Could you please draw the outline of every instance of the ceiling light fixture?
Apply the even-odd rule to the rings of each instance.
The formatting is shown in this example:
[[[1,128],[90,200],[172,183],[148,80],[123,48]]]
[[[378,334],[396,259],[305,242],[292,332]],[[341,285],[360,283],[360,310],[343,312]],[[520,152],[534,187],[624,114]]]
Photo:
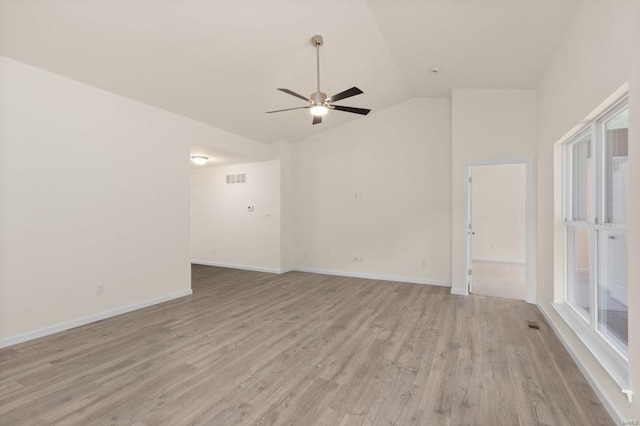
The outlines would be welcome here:
[[[315,105],[310,108],[310,111],[311,115],[318,117],[324,116],[328,113],[328,109],[326,106],[322,105]]]
[[[196,165],[200,165],[198,166],[205,165],[209,159],[208,157],[202,156],[191,156],[191,161]]]

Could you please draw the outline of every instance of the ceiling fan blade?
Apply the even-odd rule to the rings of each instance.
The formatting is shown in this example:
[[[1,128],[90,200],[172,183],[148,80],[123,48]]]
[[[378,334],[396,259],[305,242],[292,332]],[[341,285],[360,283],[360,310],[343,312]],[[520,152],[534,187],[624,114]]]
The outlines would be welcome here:
[[[338,105],[330,105],[329,108],[335,109],[341,111],[359,114],[364,115],[366,115],[372,110],[368,109],[351,107]]]
[[[358,95],[363,93],[361,90],[356,87],[351,88],[344,91],[334,95],[327,99],[328,102],[333,102],[350,97]]]
[[[305,106],[303,107],[299,107],[284,109],[278,110],[268,111],[265,113],[273,113],[287,111],[301,109],[307,109],[311,107],[309,106]]]
[[[320,116],[314,116],[313,119],[312,123],[313,125],[322,123],[322,117]]]
[[[310,102],[310,99],[307,98],[288,89],[283,88],[279,88],[276,90],[279,90],[283,92],[299,98],[304,100]]]

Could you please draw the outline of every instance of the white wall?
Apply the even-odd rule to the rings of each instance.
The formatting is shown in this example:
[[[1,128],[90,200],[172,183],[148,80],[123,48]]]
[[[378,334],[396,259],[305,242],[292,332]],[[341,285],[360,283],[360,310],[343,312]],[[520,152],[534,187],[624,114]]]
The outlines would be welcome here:
[[[633,325],[640,323],[640,264],[635,260],[640,259],[640,198],[632,194],[640,194],[640,93],[640,69],[638,65],[640,50],[640,2],[629,0],[596,1],[590,0],[582,3],[539,87],[538,208],[538,262],[539,270],[538,291],[540,303],[604,396],[624,419],[640,419],[640,329]],[[630,82],[630,110],[629,157],[628,260],[629,342],[628,354],[630,361],[629,368],[631,388],[636,392],[633,403],[629,403],[619,388],[553,310],[548,308],[550,302],[561,297],[563,283],[561,262],[554,262],[554,243],[556,254],[561,254],[562,233],[553,231],[562,229],[561,212],[554,215],[554,143],[579,123],[615,91],[626,82]],[[556,197],[556,206],[562,200]],[[558,172],[558,159],[555,165]]]
[[[4,346],[191,292],[189,258],[189,144],[204,144],[259,158],[267,156],[269,150],[265,145],[229,134],[221,130],[57,75],[4,57],[0,57],[0,346]],[[104,294],[96,295],[97,285],[104,285]]]
[[[281,198],[280,159],[271,161],[195,169],[191,171],[191,259],[196,263],[248,268],[278,273],[281,269]],[[246,173],[246,184],[226,184],[226,174]],[[255,211],[248,211],[248,206],[253,206]]]
[[[462,294],[466,293],[465,252],[466,226],[465,219],[466,203],[464,175],[470,162],[493,160],[524,159],[535,160],[537,145],[536,92],[531,90],[454,89],[452,101],[452,160],[451,164],[452,194],[452,230],[451,234],[452,292]]]
[[[280,160],[280,207],[281,211],[280,218],[281,237],[280,260],[281,270],[286,271],[294,268],[293,249],[294,228],[293,209],[293,148],[291,143],[286,141],[278,141],[271,144],[271,158],[275,158]]]
[[[450,100],[417,98],[383,110],[293,144],[294,174],[295,266],[302,269],[365,276],[385,277],[450,285],[450,186],[448,177],[450,165]],[[355,255],[364,260],[357,263],[352,261]]]
[[[473,260],[506,261],[524,263],[526,258],[526,164],[518,164],[510,164],[475,166],[472,169],[472,221],[474,234],[472,248]]]
[[[0,213],[0,343],[7,344],[21,340],[22,334],[156,299],[190,293],[189,246],[188,225],[189,143],[181,137],[186,123],[179,117],[0,56]],[[104,284],[104,294],[96,295],[97,284]]]

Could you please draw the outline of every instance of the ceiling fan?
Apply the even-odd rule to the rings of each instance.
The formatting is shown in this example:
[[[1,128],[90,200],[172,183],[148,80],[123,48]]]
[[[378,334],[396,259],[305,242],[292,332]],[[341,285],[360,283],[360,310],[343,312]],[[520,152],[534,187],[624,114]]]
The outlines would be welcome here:
[[[312,125],[322,123],[322,116],[326,115],[330,109],[364,115],[366,115],[372,110],[361,108],[351,107],[332,104],[335,102],[347,98],[358,95],[363,93],[359,88],[353,87],[344,91],[329,97],[328,98],[326,93],[320,91],[319,47],[323,45],[323,39],[321,35],[314,35],[311,40],[311,44],[316,48],[317,70],[317,91],[311,94],[308,98],[303,96],[288,89],[282,88],[276,89],[309,102],[308,106],[269,111],[266,113],[273,113],[301,109],[309,109],[313,118]]]

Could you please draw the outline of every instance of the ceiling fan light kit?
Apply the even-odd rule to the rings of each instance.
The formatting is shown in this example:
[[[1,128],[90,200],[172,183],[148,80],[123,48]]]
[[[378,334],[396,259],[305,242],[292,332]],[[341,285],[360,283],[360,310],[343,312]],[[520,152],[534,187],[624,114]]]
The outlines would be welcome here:
[[[319,47],[323,45],[323,39],[321,35],[316,35],[311,38],[311,44],[316,48],[317,80],[317,91],[313,93],[307,98],[297,93],[285,88],[276,89],[309,102],[308,106],[269,111],[266,113],[271,113],[287,111],[298,109],[309,109],[313,119],[312,123],[313,125],[322,123],[322,116],[326,115],[330,109],[364,115],[366,115],[372,110],[368,109],[360,108],[337,105],[333,105],[334,102],[350,97],[358,95],[363,93],[359,88],[353,87],[330,97],[325,93],[320,91],[320,77],[319,54]]]
[[[311,115],[319,117],[326,115],[328,113],[328,109],[326,106],[322,105],[316,105],[312,107],[311,106],[310,111]]]

